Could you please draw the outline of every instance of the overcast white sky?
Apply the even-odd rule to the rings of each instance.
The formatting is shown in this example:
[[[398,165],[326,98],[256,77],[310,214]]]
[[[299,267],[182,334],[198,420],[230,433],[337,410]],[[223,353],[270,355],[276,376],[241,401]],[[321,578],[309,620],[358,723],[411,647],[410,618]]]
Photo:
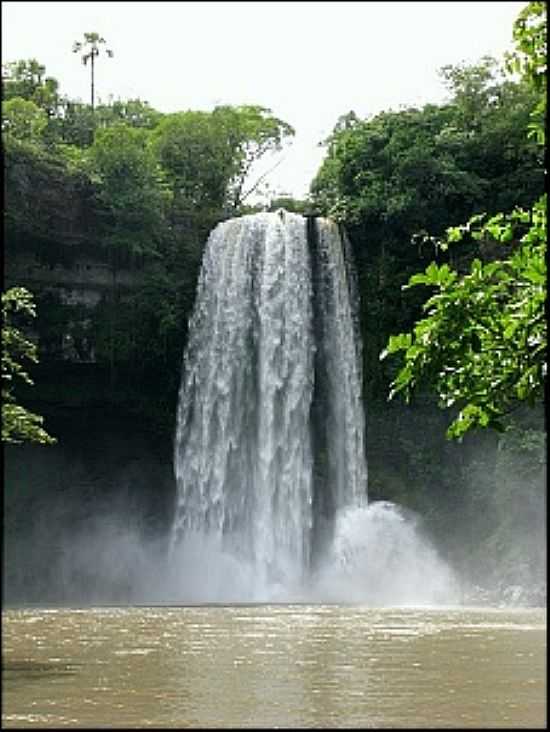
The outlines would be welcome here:
[[[114,52],[114,58],[100,57],[96,67],[96,93],[102,100],[140,98],[162,112],[196,109],[210,110],[217,104],[262,104],[293,126],[297,134],[281,165],[271,174],[270,183],[274,190],[304,196],[324,154],[317,144],[330,133],[339,116],[353,109],[361,118],[387,109],[443,101],[447,93],[436,72],[442,65],[476,61],[486,54],[500,57],[511,48],[512,24],[525,2],[339,2],[2,2],[2,62],[35,58],[46,66],[46,72],[59,80],[61,93],[89,101],[89,67],[84,67],[72,50],[73,42],[92,30],[102,34]]]

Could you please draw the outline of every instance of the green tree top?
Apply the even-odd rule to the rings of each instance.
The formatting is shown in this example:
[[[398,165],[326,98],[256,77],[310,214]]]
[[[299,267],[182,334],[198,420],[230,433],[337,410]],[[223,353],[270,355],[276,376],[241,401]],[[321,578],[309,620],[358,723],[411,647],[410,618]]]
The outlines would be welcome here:
[[[2,101],[2,133],[9,135],[18,140],[30,142],[39,142],[47,124],[47,117],[45,112],[32,101],[24,99],[20,97],[14,97],[6,101]]]
[[[106,40],[95,32],[84,33],[84,41],[74,41],[72,52],[81,54],[82,63],[85,65],[90,61],[91,71],[91,103],[92,111],[94,108],[94,101],[95,91],[94,66],[95,60],[100,54],[100,45],[105,44]],[[106,48],[105,51],[108,57],[113,57],[115,53],[110,49]]]
[[[232,151],[233,168],[229,194],[231,208],[236,210],[257,187],[262,180],[249,181],[249,177],[253,167],[266,153],[280,151],[286,141],[296,133],[288,123],[273,116],[271,110],[258,105],[220,106],[215,108],[212,116],[225,132]],[[248,181],[248,189],[244,189]]]
[[[190,209],[202,206],[227,212],[234,212],[256,186],[253,182],[248,190],[244,189],[253,164],[262,158],[267,152],[279,150],[286,139],[295,133],[291,126],[273,116],[268,109],[258,106],[250,105],[237,107],[223,106],[215,108],[213,112],[188,111],[165,115],[153,131],[154,148],[162,165],[169,174],[175,190],[175,198],[183,208]]]
[[[541,145],[545,145],[545,139],[547,80],[547,2],[530,2],[520,13],[514,24],[513,33],[515,44],[515,51],[507,56],[508,71],[519,73],[534,89],[539,96],[539,101],[532,113],[531,135],[535,137]]]
[[[47,113],[48,117],[52,117],[57,113],[60,101],[58,90],[58,81],[54,78],[46,75],[46,68],[35,59],[30,59],[5,63],[2,68],[2,98],[7,101],[17,97],[32,102]]]
[[[152,149],[148,131],[119,122],[110,126],[96,130],[94,142],[90,149],[91,167],[98,186],[98,195],[112,215],[107,234],[108,244],[135,254],[155,254],[164,214],[171,195],[165,182],[165,178]]]

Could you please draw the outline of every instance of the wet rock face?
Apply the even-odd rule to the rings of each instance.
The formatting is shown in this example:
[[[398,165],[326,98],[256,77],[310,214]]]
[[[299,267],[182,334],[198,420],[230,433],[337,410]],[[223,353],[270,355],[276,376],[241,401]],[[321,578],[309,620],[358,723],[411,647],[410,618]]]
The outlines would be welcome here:
[[[72,174],[60,167],[58,163],[26,154],[18,150],[16,154],[6,149],[4,187],[7,223],[12,232],[52,242],[62,242],[66,247],[87,244],[93,245],[97,239],[97,232],[105,215],[95,197],[92,184],[80,175]]]
[[[8,283],[24,281],[39,285],[61,285],[78,290],[90,285],[110,288],[113,283],[112,265],[101,240],[110,216],[97,199],[92,184],[81,175],[71,174],[50,161],[36,159],[19,153],[6,153],[4,187],[6,210],[5,275]],[[116,284],[131,286],[137,283],[131,272],[135,267],[117,261]]]
[[[26,286],[34,295],[40,317],[32,325],[38,330],[33,335],[39,344],[40,356],[54,361],[95,363],[97,349],[92,336],[91,319],[101,316],[98,309],[110,300],[114,291],[122,298],[143,283],[143,270],[138,262],[118,262],[114,269],[102,241],[102,235],[108,216],[97,201],[92,185],[82,176],[71,174],[47,159],[42,160],[19,151],[15,155],[8,151],[5,157],[5,176],[4,187],[6,206],[5,247],[5,286]]]

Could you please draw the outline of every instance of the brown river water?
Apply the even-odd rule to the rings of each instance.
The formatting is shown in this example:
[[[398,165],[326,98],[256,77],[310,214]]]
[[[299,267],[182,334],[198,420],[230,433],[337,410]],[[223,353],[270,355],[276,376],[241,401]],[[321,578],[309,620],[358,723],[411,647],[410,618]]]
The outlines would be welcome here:
[[[2,615],[2,727],[400,727],[511,728],[546,727],[546,609],[430,608],[375,608],[335,605],[237,605],[229,606],[45,608],[4,609]]]

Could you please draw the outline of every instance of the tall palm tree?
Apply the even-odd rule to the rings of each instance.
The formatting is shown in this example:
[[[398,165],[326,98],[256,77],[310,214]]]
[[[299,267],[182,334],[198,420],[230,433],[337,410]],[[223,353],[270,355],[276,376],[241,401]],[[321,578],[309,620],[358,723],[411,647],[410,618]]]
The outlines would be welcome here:
[[[92,113],[94,109],[94,63],[95,59],[100,53],[99,45],[107,43],[104,38],[100,37],[98,33],[93,32],[91,33],[84,33],[84,41],[75,41],[73,45],[73,53],[82,53],[82,62],[85,66],[89,59],[91,62],[91,101]],[[113,51],[107,48],[105,50],[109,57],[113,57]]]

